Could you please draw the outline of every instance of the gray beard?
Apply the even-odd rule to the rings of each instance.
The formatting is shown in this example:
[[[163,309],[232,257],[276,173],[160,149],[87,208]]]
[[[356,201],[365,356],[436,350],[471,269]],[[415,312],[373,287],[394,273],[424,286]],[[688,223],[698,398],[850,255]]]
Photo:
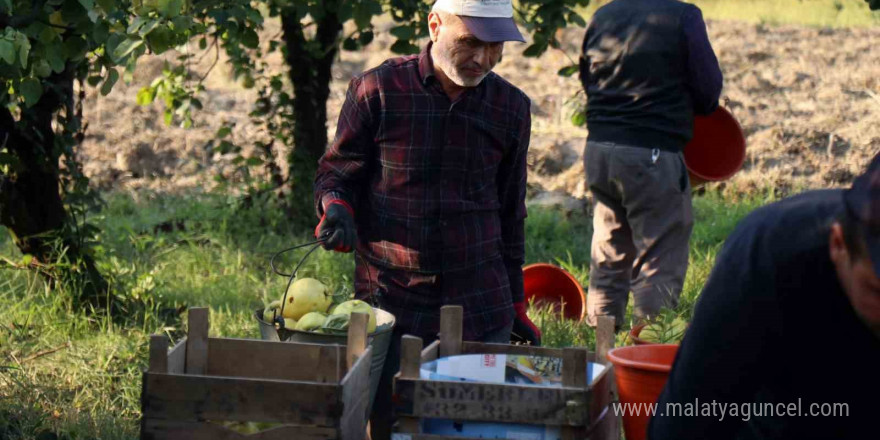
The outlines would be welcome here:
[[[435,43],[432,47],[431,54],[433,62],[453,83],[461,87],[476,87],[488,74],[488,72],[476,78],[466,78],[461,75],[446,55],[446,52],[443,47]]]

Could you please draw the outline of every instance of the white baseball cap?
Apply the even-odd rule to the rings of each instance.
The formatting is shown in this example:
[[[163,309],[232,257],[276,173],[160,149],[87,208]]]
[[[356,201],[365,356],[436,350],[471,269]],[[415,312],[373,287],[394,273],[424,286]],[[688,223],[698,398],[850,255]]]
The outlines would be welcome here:
[[[517,28],[513,18],[512,0],[437,0],[431,10],[450,13],[460,17],[470,32],[480,40],[486,42],[494,42],[513,41],[526,42]]]

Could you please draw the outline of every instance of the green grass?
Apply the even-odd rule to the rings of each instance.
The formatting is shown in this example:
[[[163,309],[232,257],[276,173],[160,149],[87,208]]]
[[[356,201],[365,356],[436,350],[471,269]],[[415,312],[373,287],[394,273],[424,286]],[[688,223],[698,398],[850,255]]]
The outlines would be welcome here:
[[[96,220],[102,231],[97,255],[102,269],[121,295],[147,305],[121,325],[103,317],[88,317],[71,309],[69,292],[48,289],[39,277],[25,270],[0,269],[0,438],[132,439],[137,437],[141,372],[146,365],[149,334],[160,333],[178,340],[185,331],[185,307],[206,306],[211,307],[211,334],[232,337],[260,338],[252,316],[253,310],[280,296],[288,279],[271,273],[268,260],[280,249],[311,240],[311,227],[296,227],[280,209],[265,201],[249,208],[232,199],[213,195],[174,196],[140,195],[137,200],[127,195],[109,195],[107,206]],[[691,247],[691,264],[679,313],[687,318],[723,240],[743,215],[773,198],[759,194],[732,201],[714,193],[695,199],[696,225]],[[527,221],[527,262],[549,262],[563,265],[586,286],[589,276],[590,219],[582,214],[566,214],[557,210],[532,208]],[[559,319],[548,309],[535,308],[531,312],[544,331],[546,346],[593,346],[594,332],[585,325]],[[352,256],[318,251],[303,265],[302,273],[320,278],[336,289],[351,289]],[[5,231],[0,231],[0,255],[14,261],[21,258]],[[301,249],[281,258],[280,269],[288,272],[304,253]],[[623,333],[617,342],[625,343]]]
[[[865,0],[693,0],[687,2],[695,4],[701,8],[705,18],[717,20],[733,20],[773,25],[784,24],[794,24],[821,27],[870,27],[880,25],[880,12],[870,10]],[[609,1],[607,0],[593,0],[590,6],[584,10],[583,16],[591,16],[595,9]]]

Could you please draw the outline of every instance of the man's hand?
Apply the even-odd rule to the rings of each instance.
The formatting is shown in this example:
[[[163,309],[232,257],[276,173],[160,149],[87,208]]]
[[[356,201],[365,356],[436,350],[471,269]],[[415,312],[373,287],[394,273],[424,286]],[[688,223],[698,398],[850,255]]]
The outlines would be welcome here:
[[[356,242],[357,236],[352,208],[346,203],[340,200],[334,200],[327,205],[323,216],[315,231],[315,237],[327,237],[322,244],[323,248],[329,250],[334,250],[340,252],[351,252]]]
[[[526,342],[534,346],[541,346],[541,332],[529,318],[526,313],[526,302],[520,302],[518,303],[514,303],[516,314],[512,331],[512,340],[519,342]]]

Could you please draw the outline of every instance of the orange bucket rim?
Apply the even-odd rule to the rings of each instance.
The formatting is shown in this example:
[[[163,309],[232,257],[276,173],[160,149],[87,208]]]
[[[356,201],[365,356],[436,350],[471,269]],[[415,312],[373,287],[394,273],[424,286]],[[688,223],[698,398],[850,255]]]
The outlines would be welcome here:
[[[525,278],[526,271],[530,270],[547,268],[561,273],[565,275],[577,289],[578,293],[582,300],[581,303],[578,321],[579,322],[583,321],[586,317],[587,311],[587,306],[586,293],[580,283],[573,275],[563,268],[550,263],[533,263],[523,267],[523,274]]]
[[[618,365],[642,370],[654,371],[664,373],[669,373],[672,368],[672,364],[664,364],[655,362],[641,361],[636,361],[620,357],[617,353],[636,350],[646,350],[650,349],[657,350],[671,350],[676,351],[681,347],[677,344],[648,344],[644,345],[634,345],[615,348],[607,352],[607,357],[610,362],[616,366]]]

